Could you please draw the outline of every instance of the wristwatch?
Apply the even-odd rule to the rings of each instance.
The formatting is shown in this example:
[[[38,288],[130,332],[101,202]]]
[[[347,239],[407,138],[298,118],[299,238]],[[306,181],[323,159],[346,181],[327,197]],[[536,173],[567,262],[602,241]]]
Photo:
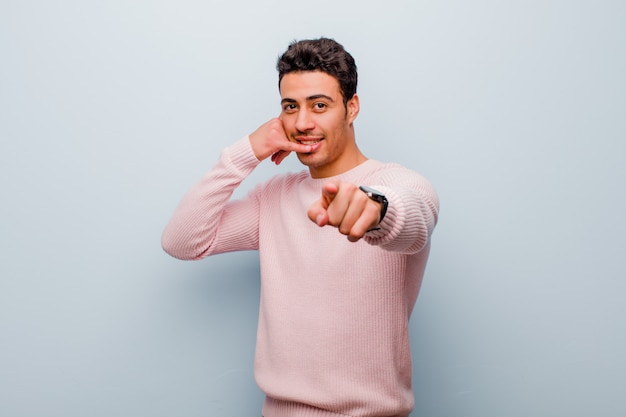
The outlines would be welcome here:
[[[360,186],[359,189],[364,192],[365,192],[368,197],[376,202],[381,203],[382,207],[381,210],[379,224],[385,216],[388,206],[388,201],[384,194],[372,188],[365,186]]]

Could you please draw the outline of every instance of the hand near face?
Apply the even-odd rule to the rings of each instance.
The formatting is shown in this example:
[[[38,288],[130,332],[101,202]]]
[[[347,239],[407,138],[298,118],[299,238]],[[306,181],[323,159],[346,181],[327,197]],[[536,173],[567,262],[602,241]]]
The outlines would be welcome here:
[[[321,198],[311,205],[307,213],[310,220],[314,222],[321,227],[328,225],[338,228],[339,232],[347,236],[349,241],[355,242],[362,238],[367,231],[378,226],[382,205],[371,199],[355,185],[350,183],[337,181],[329,181],[323,185]]]
[[[290,141],[288,139],[284,129],[283,122],[278,118],[274,118],[259,127],[256,131],[249,135],[250,144],[255,155],[261,161],[271,156],[271,161],[278,165],[292,152],[296,152],[307,153],[313,151],[314,145],[305,145]]]

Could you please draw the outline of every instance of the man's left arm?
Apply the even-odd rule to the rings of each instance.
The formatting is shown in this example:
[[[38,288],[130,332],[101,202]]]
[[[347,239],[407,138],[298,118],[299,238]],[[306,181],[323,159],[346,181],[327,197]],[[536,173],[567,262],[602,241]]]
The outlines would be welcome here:
[[[321,198],[312,205],[308,212],[309,218],[321,227],[329,225],[335,227],[351,241],[355,242],[362,238],[369,244],[378,245],[387,250],[408,253],[417,253],[426,246],[437,222],[439,204],[437,195],[431,184],[424,178],[418,174],[405,168],[399,167],[388,171],[374,180],[375,184],[365,184],[384,196],[387,202],[386,210],[383,214],[383,204],[368,196],[367,189],[362,191],[357,184],[335,181],[324,184]]]

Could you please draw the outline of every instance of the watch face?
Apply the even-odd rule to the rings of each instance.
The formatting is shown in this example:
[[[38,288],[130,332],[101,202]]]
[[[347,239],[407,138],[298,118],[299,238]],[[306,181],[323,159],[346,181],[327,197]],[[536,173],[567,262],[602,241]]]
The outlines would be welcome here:
[[[385,216],[388,207],[388,201],[386,197],[379,191],[369,187],[365,186],[360,186],[359,189],[366,193],[368,197],[377,202],[382,204],[381,210],[380,223]]]
[[[360,186],[359,188],[364,192],[368,194],[372,197],[377,196],[382,196],[382,193],[372,188],[365,186]]]

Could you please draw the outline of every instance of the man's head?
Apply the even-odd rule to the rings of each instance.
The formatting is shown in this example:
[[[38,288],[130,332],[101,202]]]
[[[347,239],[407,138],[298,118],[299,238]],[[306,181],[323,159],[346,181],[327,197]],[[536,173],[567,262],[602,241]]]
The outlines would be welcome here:
[[[357,68],[353,57],[344,49],[342,45],[331,39],[325,38],[311,40],[305,40],[294,42],[289,46],[287,50],[279,59],[277,65],[277,69],[279,73],[279,87],[284,75],[294,72],[313,71],[323,72],[337,79],[343,98],[344,107],[356,93],[357,85]]]
[[[282,55],[277,64],[282,111],[280,116],[286,136],[290,141],[312,146],[309,153],[298,153],[299,161],[309,167],[310,175],[315,178],[328,177],[341,174],[354,167],[366,159],[356,146],[353,123],[360,110],[359,98],[356,93],[357,75],[356,66],[353,59],[340,44],[330,39],[323,38],[315,40],[308,40],[292,43],[286,52]]]

